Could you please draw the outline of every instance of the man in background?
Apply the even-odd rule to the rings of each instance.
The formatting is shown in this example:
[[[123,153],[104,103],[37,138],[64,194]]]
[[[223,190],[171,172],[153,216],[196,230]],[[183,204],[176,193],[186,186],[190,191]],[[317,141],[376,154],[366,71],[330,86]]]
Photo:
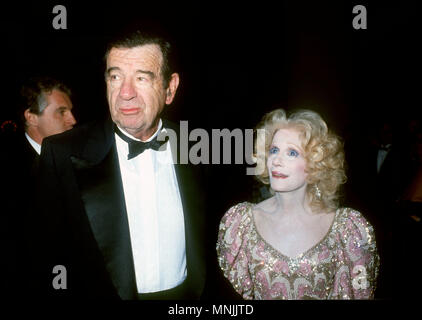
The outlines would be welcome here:
[[[19,115],[22,121],[22,126],[15,132],[4,137],[1,144],[2,154],[0,165],[2,180],[2,189],[1,204],[3,208],[1,211],[4,241],[2,243],[4,255],[2,259],[6,274],[3,294],[8,298],[12,298],[16,295],[20,297],[21,291],[29,288],[35,279],[32,275],[34,258],[32,257],[30,229],[33,219],[38,219],[34,216],[34,209],[36,186],[36,179],[39,156],[41,152],[41,145],[44,138],[71,129],[77,123],[72,113],[71,91],[63,82],[49,77],[30,78],[22,87],[20,92]]]
[[[47,77],[32,78],[28,83],[23,86],[21,91],[21,95],[23,99],[22,108],[23,106],[22,115],[24,117],[25,135],[26,139],[39,156],[40,155],[42,140],[46,137],[72,129],[76,122],[72,112],[71,91],[65,84],[55,79]]]

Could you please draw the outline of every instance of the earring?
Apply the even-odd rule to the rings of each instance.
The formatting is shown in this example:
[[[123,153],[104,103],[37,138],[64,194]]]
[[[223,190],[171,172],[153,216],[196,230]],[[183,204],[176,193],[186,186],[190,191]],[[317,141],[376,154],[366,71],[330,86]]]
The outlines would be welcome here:
[[[318,199],[322,199],[321,198],[322,195],[320,190],[318,186],[315,184],[315,194]]]

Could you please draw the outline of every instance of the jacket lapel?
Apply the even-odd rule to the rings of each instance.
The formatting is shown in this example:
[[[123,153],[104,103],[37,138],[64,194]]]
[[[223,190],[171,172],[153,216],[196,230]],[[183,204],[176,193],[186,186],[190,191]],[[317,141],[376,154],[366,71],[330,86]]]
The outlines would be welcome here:
[[[136,284],[129,229],[117,153],[112,129],[110,133],[104,132],[103,141],[99,140],[96,134],[88,138],[85,150],[90,151],[85,153],[80,157],[72,155],[71,159],[80,193],[91,229],[104,259],[107,270],[118,293],[122,299],[134,299],[136,295]],[[105,150],[98,150],[100,145],[106,146]]]
[[[198,190],[200,190],[196,180],[197,176],[193,177],[193,174],[188,165],[175,164],[175,169],[180,191],[184,214],[186,251],[187,269],[187,283],[189,290],[194,296],[199,297],[201,293],[205,279],[204,250],[204,241],[203,200]]]
[[[205,223],[203,217],[205,211],[203,195],[200,191],[202,186],[198,182],[201,176],[199,170],[193,170],[199,168],[186,164],[180,164],[181,155],[180,154],[180,142],[181,134],[178,126],[168,121],[163,120],[164,127],[174,130],[177,134],[177,143],[170,144],[173,155],[177,154],[177,162],[175,165],[175,169],[183,207],[185,227],[186,254],[187,266],[187,285],[191,293],[193,293],[193,297],[199,297],[202,291],[205,280],[205,267],[204,228]]]

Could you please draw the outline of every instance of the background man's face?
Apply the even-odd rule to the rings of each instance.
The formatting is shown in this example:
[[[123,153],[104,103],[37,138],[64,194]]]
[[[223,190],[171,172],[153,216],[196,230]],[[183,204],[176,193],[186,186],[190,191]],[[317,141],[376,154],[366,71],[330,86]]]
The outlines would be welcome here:
[[[46,94],[47,106],[41,114],[36,117],[38,118],[37,123],[38,131],[42,138],[48,137],[48,136],[64,132],[64,131],[72,129],[74,124],[76,124],[76,121],[72,113],[72,102],[67,94],[58,90],[53,90],[50,94]]]
[[[114,122],[127,132],[139,138],[144,139],[152,135],[155,130],[158,123],[159,116],[168,100],[166,100],[166,91],[163,85],[163,81],[161,70],[163,57],[159,46],[155,45],[145,45],[132,48],[113,48],[110,52],[107,59],[107,72],[106,76],[107,90],[107,95],[111,116]]]

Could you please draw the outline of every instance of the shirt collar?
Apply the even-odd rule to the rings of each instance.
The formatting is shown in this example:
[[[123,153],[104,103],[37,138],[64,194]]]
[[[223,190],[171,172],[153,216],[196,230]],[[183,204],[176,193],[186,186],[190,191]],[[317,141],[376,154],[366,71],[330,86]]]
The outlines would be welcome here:
[[[36,142],[25,132],[25,135],[27,139],[30,144],[38,154],[39,156],[41,152],[41,145]]]

